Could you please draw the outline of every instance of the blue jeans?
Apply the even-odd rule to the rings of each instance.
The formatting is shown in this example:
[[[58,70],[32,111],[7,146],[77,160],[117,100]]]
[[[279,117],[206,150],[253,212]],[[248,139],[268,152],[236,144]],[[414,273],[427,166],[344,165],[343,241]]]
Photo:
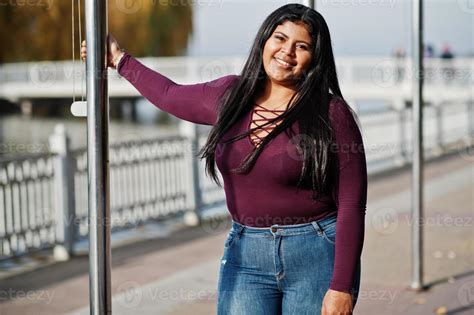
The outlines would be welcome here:
[[[325,294],[329,288],[332,277],[335,251],[336,223],[336,215],[308,223],[292,225],[281,225],[275,224],[270,227],[260,228],[245,226],[234,221],[225,241],[219,276],[217,294],[217,315],[275,315],[279,314],[288,315],[321,314],[322,302]],[[360,260],[359,260],[352,290],[351,290],[354,307],[358,296],[360,281]]]

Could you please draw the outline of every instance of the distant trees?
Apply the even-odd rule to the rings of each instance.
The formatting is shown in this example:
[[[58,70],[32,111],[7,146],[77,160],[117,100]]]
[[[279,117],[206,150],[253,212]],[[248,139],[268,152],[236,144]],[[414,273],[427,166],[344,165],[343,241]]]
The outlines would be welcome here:
[[[6,1],[0,0],[0,63],[23,61],[46,60],[67,60],[72,58],[71,17],[72,19],[71,1],[65,0],[56,1],[48,0],[12,0]],[[192,32],[192,5],[187,1],[131,0],[108,0],[108,6],[109,32],[113,33],[122,47],[136,56],[162,56],[183,55],[186,49],[189,36]],[[75,4],[76,23],[75,44],[76,58],[79,58],[79,40],[77,22],[77,0],[73,0]],[[81,0],[83,38],[85,35],[84,0]]]

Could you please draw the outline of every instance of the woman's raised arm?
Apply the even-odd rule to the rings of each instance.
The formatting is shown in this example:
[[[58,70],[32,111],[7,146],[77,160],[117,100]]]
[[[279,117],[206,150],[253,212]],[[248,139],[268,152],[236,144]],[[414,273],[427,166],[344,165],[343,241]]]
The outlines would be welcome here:
[[[199,124],[211,125],[215,124],[217,117],[217,103],[219,99],[238,77],[237,75],[228,75],[208,82],[188,85],[177,84],[165,76],[145,66],[129,54],[125,53],[117,66],[118,73],[129,81],[140,93],[143,96],[153,104],[162,110],[184,120]]]
[[[121,50],[119,45],[115,38],[109,33],[107,39],[108,50],[107,61],[107,66],[117,70],[119,74],[127,79],[140,93],[143,96],[160,109],[184,120],[199,124],[214,125],[217,119],[217,103],[219,99],[238,77],[237,75],[228,75],[208,82],[189,85],[182,85],[174,82],[163,75],[145,66],[129,54]],[[84,61],[87,57],[87,50],[86,41],[81,42],[81,57]]]

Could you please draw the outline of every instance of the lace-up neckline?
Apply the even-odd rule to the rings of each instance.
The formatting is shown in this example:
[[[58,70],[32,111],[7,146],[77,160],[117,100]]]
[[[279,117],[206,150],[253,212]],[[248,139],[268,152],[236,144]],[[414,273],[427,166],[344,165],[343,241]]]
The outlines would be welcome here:
[[[267,125],[263,126],[266,122],[272,119],[281,115],[286,109],[281,110],[273,109],[269,109],[262,106],[257,103],[251,112],[249,122],[248,129],[260,127],[249,134],[248,138],[253,146],[257,147],[261,144],[264,139],[281,121],[277,122],[278,123],[273,122]]]

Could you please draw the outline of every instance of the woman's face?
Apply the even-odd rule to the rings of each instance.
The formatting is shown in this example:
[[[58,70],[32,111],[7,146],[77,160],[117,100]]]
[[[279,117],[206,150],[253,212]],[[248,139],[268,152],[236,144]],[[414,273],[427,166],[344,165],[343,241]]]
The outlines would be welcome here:
[[[272,82],[284,85],[294,85],[296,80],[306,71],[311,61],[312,55],[312,39],[304,23],[294,23],[288,20],[282,24],[277,26],[273,33],[266,42],[263,51],[263,66],[268,77]]]

